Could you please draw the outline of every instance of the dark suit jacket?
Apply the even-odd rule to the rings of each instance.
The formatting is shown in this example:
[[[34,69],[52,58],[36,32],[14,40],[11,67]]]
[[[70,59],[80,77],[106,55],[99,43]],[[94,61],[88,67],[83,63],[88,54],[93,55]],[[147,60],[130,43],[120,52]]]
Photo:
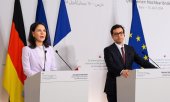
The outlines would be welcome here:
[[[144,60],[143,58],[139,57],[139,55],[135,52],[134,48],[130,46],[125,44],[124,46],[125,50],[125,61],[126,61],[124,65],[123,60],[121,54],[118,49],[115,43],[113,43],[113,44],[109,46],[104,49],[104,60],[105,58],[106,65],[108,69],[106,81],[105,85],[105,89],[104,90],[107,94],[116,95],[116,77],[119,76],[120,76],[121,71],[124,69],[130,69],[131,71],[133,62],[135,62],[142,66],[142,67],[147,68],[155,68],[155,66],[150,63],[149,62]]]

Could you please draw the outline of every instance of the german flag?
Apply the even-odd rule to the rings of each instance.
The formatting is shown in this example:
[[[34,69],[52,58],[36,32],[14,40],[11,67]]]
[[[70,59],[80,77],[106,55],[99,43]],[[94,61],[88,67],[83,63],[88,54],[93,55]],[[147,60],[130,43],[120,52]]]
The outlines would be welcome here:
[[[26,78],[26,77],[23,72],[21,56],[22,56],[22,49],[25,45],[26,47],[26,41],[24,25],[23,20],[21,8],[20,2],[19,0],[15,0],[14,6],[14,10],[12,23],[10,37],[9,41],[8,50],[6,58],[6,64],[4,69],[3,80],[3,86],[9,95],[10,102],[24,102],[23,93],[24,85],[24,81]]]

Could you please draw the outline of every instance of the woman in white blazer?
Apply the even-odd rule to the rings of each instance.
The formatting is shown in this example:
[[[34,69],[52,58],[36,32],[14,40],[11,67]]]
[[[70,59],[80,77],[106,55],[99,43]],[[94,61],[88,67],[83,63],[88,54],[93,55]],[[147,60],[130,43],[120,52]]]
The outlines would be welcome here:
[[[50,45],[47,40],[48,38],[48,33],[44,24],[39,22],[36,22],[31,25],[29,34],[28,43],[29,41],[29,46],[27,46],[23,47],[22,52],[22,63],[25,75],[28,77],[29,77],[39,72],[44,71],[52,71],[57,70],[56,65],[55,53],[53,49]]]

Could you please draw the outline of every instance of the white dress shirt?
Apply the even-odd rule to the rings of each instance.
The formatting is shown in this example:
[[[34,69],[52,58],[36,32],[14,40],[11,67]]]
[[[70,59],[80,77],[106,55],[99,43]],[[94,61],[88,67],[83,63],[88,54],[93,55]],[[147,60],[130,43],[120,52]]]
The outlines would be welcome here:
[[[124,44],[119,44],[115,43],[121,55],[122,55],[121,47],[122,48],[123,47],[124,48]],[[122,50],[124,50],[124,54],[125,53],[125,49]]]
[[[123,46],[124,50],[123,48],[124,52],[125,54],[125,51],[124,44],[119,44],[115,43],[121,55],[122,55],[121,47],[122,48]],[[120,72],[121,75],[123,70]]]
[[[44,63],[45,59],[45,55],[44,46],[40,46],[36,47],[38,54],[40,59],[39,59],[43,65],[45,62]],[[43,67],[43,69],[44,69],[44,68]]]

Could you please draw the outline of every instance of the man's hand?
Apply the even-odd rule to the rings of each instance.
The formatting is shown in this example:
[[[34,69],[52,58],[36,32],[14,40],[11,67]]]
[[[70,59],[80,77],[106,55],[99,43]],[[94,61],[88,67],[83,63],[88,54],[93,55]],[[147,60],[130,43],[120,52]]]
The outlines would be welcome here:
[[[121,75],[122,76],[126,78],[129,76],[129,70],[125,69],[127,70],[122,70]]]

